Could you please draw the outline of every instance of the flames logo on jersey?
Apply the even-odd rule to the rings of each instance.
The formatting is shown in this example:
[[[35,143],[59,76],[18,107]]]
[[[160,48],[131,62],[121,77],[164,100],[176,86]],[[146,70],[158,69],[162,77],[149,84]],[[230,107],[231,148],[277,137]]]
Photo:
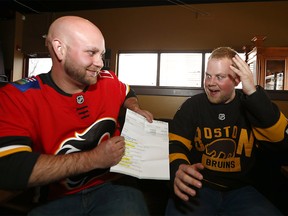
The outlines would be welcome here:
[[[81,134],[76,133],[75,137],[67,139],[62,143],[61,147],[56,154],[58,155],[63,154],[68,154],[83,151],[89,150],[94,148],[100,143],[110,138],[114,134],[116,123],[115,119],[109,118],[104,118],[97,121]],[[96,169],[86,173],[72,177],[66,179],[66,183],[69,188],[73,188],[81,186],[85,184],[92,179],[107,172],[110,169]]]

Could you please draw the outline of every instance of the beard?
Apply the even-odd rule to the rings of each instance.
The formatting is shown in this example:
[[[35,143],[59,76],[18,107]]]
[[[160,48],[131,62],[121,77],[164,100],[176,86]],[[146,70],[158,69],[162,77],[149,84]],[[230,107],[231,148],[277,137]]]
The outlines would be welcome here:
[[[226,99],[226,98],[221,97],[223,96],[217,97],[213,97],[209,95],[207,95],[208,99],[210,102],[210,103],[217,104],[225,103]]]
[[[92,69],[88,67],[87,68],[82,66],[75,65],[74,62],[70,61],[69,57],[64,64],[64,68],[66,72],[66,73],[70,78],[79,83],[82,85],[86,86],[94,84],[97,82],[97,78],[99,71],[99,69]],[[94,71],[95,71],[96,75],[94,76],[90,76],[87,74],[87,70]]]
[[[205,89],[206,95],[208,99],[211,102],[209,103],[218,104],[224,104],[231,101],[234,97],[232,93],[230,94],[221,94],[220,92],[215,96],[211,95],[209,91],[210,90]]]

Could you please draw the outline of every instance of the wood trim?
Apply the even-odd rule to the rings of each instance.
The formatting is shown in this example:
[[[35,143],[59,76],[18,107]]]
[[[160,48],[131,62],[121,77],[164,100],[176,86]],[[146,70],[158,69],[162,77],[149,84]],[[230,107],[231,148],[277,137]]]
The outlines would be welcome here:
[[[203,88],[194,89],[190,89],[186,88],[187,89],[179,88],[168,88],[147,87],[131,86],[135,91],[137,95],[146,95],[165,96],[179,96],[188,97],[204,92]],[[286,90],[266,90],[267,93],[271,100],[273,100],[286,101],[288,97],[288,91]]]
[[[165,96],[184,96],[182,97],[192,96],[196,94],[204,92],[204,90],[202,89],[188,89],[172,88],[166,87],[168,88],[150,87],[143,87],[131,86],[135,91],[137,95],[146,95]]]

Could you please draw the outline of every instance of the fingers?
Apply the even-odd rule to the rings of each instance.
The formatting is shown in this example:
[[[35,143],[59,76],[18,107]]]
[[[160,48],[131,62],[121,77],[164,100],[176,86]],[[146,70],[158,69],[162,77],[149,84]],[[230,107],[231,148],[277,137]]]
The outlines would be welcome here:
[[[238,55],[236,55],[233,59],[234,63],[238,66],[239,70],[243,69],[246,68],[244,69],[249,69],[249,67],[245,61]]]
[[[240,56],[236,55],[232,60],[233,60],[237,67],[236,67],[232,65],[230,67],[239,77],[242,82],[242,87],[243,91],[246,95],[250,95],[256,91],[256,88],[254,82],[253,74],[248,65]]]
[[[195,190],[193,190],[187,186],[183,185],[183,186],[178,185],[177,182],[174,181],[174,193],[181,199],[185,201],[188,201],[189,200],[189,196],[186,194],[192,195],[190,196],[195,196],[196,194]]]
[[[202,187],[202,185],[201,181],[203,178],[202,174],[199,171],[205,168],[204,167],[201,163],[200,163],[196,163],[198,164],[188,165],[180,165],[179,170],[179,175],[180,179],[188,185],[191,185],[195,187],[200,188]],[[177,176],[177,173],[176,174]]]
[[[250,70],[250,69],[246,62],[237,55],[232,59],[235,64],[238,67],[236,67],[233,65],[232,64],[230,68],[239,76],[242,77],[246,74],[250,75],[253,73]]]
[[[153,114],[146,110],[139,109],[139,110],[136,111],[136,112],[146,118],[148,122],[152,123],[154,116],[153,118]]]
[[[105,168],[113,166],[119,163],[120,159],[121,160],[125,153],[125,142],[124,137],[120,136],[115,136],[103,142],[96,147],[95,150],[97,153],[97,158],[100,164],[99,163],[100,168]]]
[[[189,196],[195,196],[196,194],[196,188],[201,188],[202,186],[201,180],[204,179],[202,175],[199,171],[205,168],[204,167],[201,163],[197,163],[199,164],[189,165],[180,165],[179,168],[176,173],[174,181],[174,191],[177,196],[185,201],[189,200]]]
[[[114,144],[115,149],[123,150],[124,149],[125,151],[125,140],[123,136],[117,136],[113,137],[109,140],[112,142],[112,146]]]
[[[189,196],[195,196],[196,194],[196,193],[195,189],[190,186],[192,185],[190,185],[184,181],[183,181],[179,178],[176,177],[174,181],[174,191],[177,196],[186,201],[189,199]]]
[[[153,119],[154,119],[153,114],[148,111],[144,110],[144,116],[147,120],[148,122],[152,123]]]
[[[114,154],[116,158],[117,156],[120,157],[120,161],[121,159],[125,153],[125,142],[124,137],[120,136],[116,136],[118,137],[114,137],[110,139],[111,145],[111,154]]]

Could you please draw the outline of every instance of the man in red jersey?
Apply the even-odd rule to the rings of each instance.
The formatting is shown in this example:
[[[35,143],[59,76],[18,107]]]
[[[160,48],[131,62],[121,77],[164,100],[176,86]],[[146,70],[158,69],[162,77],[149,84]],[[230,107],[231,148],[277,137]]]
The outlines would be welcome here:
[[[20,80],[6,85],[0,89],[0,171],[6,175],[1,175],[0,184],[0,189],[21,189],[38,186],[49,185],[49,201],[31,211],[29,215],[147,215],[148,213],[142,194],[134,188],[127,186],[119,185],[113,180],[117,174],[109,173],[109,168],[119,162],[124,154],[125,148],[124,138],[120,136],[117,120],[120,108],[123,106],[144,116],[151,123],[153,119],[153,114],[140,108],[134,91],[127,85],[119,81],[115,74],[110,71],[101,71],[103,64],[102,58],[105,52],[105,42],[101,31],[91,22],[80,17],[72,16],[65,16],[59,18],[52,23],[49,29],[46,42],[53,64],[50,73]]]

